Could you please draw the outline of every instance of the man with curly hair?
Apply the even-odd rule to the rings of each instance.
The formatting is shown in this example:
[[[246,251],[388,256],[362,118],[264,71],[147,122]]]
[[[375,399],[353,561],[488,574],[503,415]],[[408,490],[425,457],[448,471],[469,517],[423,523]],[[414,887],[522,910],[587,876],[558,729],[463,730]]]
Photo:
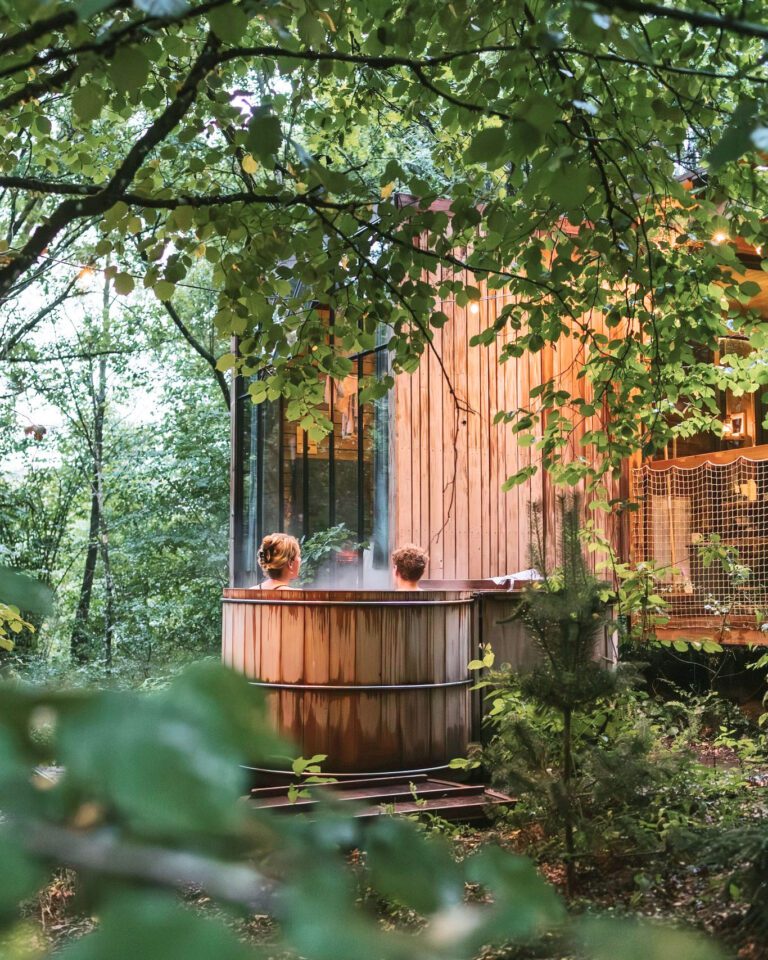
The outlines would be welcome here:
[[[424,574],[429,558],[425,550],[414,544],[406,544],[393,552],[392,557],[394,584],[396,590],[420,590],[419,582]]]

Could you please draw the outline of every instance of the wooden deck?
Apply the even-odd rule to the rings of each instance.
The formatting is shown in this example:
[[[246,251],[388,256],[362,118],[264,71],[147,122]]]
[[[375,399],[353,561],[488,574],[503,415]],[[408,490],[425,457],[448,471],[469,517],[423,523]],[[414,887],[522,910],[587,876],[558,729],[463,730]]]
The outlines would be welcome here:
[[[658,640],[672,641],[679,640],[702,642],[708,641],[718,643],[725,646],[735,646],[768,645],[768,634],[757,629],[731,628],[721,632],[719,624],[713,623],[713,627],[690,627],[683,624],[675,626],[672,619],[668,625],[656,629],[656,636]]]
[[[342,807],[357,819],[369,819],[384,815],[431,814],[456,823],[486,819],[491,807],[515,804],[514,798],[488,788],[481,784],[463,784],[416,775],[411,777],[381,777],[314,785],[307,788],[311,795],[291,801],[288,796],[288,787],[282,786],[259,787],[251,791],[250,800],[259,810],[270,810],[280,813],[311,813],[322,805],[332,804]]]

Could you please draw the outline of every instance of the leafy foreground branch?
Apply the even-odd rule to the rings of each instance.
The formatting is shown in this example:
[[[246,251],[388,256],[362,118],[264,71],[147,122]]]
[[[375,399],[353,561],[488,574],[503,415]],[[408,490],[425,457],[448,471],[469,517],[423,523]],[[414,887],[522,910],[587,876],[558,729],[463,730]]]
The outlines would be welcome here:
[[[245,680],[214,665],[200,665],[183,674],[169,689],[149,695],[106,692],[85,694],[33,692],[13,687],[3,689],[0,710],[0,801],[5,817],[0,833],[0,950],[5,957],[24,956],[27,928],[20,921],[19,902],[35,896],[56,868],[67,865],[77,869],[80,910],[98,919],[96,929],[56,954],[68,960],[136,958],[245,960],[255,954],[232,933],[231,918],[267,911],[280,925],[279,949],[314,960],[432,957],[471,958],[490,945],[531,943],[555,935],[586,956],[609,959],[621,941],[623,956],[711,958],[719,955],[714,947],[694,935],[631,924],[570,922],[555,891],[544,882],[531,862],[489,845],[457,863],[444,840],[427,837],[415,823],[383,817],[367,828],[330,807],[313,822],[258,812],[239,800],[246,788],[241,763],[263,762],[287,751],[268,729],[260,702]],[[385,928],[368,903],[395,902],[424,916],[426,923],[416,935]],[[221,908],[215,920],[186,909],[171,892],[202,888]],[[66,773],[55,784],[32,773],[37,764],[62,763]]]
[[[557,359],[525,398],[497,414],[538,456],[508,484],[524,483],[540,467],[565,484],[602,477],[635,453],[651,454],[694,429],[716,434],[719,395],[753,393],[768,383],[757,261],[768,248],[768,226],[763,213],[768,74],[763,45],[768,26],[735,1],[704,10],[636,0],[436,3],[275,3],[252,0],[62,0],[54,5],[23,0],[0,8],[0,303],[9,319],[3,338],[17,357],[69,284],[99,271],[131,310],[150,295],[183,318],[178,301],[191,289],[213,293],[199,308],[223,342],[238,337],[238,351],[217,356],[218,374],[242,373],[257,404],[284,398],[289,416],[317,443],[330,431],[320,381],[348,377],[354,355],[387,342],[393,373],[362,384],[364,400],[383,397],[397,373],[412,372],[427,353],[440,353],[439,332],[472,303],[479,323],[471,344],[514,362],[530,354]],[[725,335],[748,339],[755,360],[713,367],[709,358]],[[43,309],[20,321],[16,302],[30,288]],[[584,371],[571,390],[559,363],[574,355]],[[621,501],[597,494],[608,510],[621,510]]]

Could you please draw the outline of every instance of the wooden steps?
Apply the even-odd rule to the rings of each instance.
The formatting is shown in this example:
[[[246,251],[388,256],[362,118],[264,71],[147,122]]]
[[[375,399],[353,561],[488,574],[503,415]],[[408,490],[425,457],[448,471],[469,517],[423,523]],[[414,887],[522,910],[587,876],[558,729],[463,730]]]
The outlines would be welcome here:
[[[350,780],[331,783],[307,785],[310,797],[301,797],[291,803],[287,786],[272,786],[252,789],[250,799],[257,808],[283,813],[309,813],[321,803],[349,805],[351,814],[357,818],[368,819],[385,814],[431,814],[453,821],[485,820],[489,806],[515,803],[512,798],[479,784],[464,784],[430,778],[423,774],[409,777],[385,777]]]

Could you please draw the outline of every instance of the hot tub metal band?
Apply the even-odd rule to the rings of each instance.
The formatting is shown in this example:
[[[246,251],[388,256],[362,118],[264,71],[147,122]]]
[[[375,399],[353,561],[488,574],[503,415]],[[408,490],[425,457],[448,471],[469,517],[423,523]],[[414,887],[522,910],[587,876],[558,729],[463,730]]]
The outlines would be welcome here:
[[[351,692],[358,691],[398,691],[420,689],[431,689],[462,686],[473,684],[473,679],[454,681],[430,683],[400,684],[327,685],[317,684],[282,683],[272,682],[249,681],[250,685],[271,689],[319,691]]]
[[[352,601],[318,600],[261,599],[252,599],[223,597],[221,603],[287,606],[332,606],[375,607],[394,606],[403,608],[418,607],[429,607],[441,605],[460,605],[473,603],[473,598],[450,600],[389,601]]]

